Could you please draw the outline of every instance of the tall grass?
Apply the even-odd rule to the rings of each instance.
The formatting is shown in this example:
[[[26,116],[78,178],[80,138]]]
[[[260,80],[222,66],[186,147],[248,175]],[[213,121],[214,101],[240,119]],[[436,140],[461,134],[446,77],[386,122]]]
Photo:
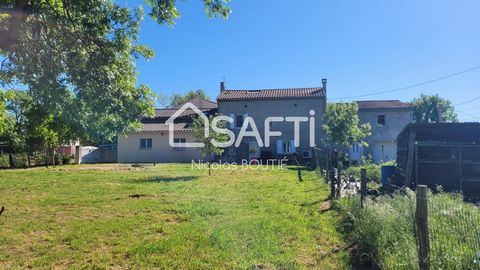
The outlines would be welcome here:
[[[367,254],[380,269],[418,269],[418,258],[415,234],[415,195],[411,190],[392,196],[383,196],[367,200],[365,209],[361,209],[358,196],[354,196],[341,199],[335,205],[342,215],[344,222],[344,229],[350,241],[357,245],[362,252]],[[463,202],[462,198],[458,196],[445,194],[433,195],[429,193],[429,221],[431,252],[431,269],[480,269],[480,236],[479,232],[480,220],[480,212],[478,207]]]

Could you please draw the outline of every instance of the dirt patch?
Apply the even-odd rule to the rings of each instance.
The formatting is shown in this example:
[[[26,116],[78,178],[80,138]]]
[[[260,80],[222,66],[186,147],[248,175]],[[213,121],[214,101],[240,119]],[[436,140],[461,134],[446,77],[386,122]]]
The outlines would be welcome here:
[[[332,205],[330,200],[322,202],[320,206],[320,210],[319,210],[322,214],[328,211],[332,210]]]
[[[130,198],[140,198],[145,197],[148,195],[142,194],[132,194],[127,196]]]

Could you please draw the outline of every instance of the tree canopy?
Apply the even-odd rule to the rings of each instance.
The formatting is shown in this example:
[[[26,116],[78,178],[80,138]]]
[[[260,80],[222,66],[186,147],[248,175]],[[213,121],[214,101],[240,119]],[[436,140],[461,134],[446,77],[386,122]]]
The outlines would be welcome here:
[[[96,143],[110,141],[119,133],[139,127],[139,119],[143,116],[152,114],[155,101],[155,94],[147,85],[138,85],[135,61],[141,57],[149,59],[154,56],[153,49],[138,43],[140,24],[144,16],[144,8],[148,9],[148,15],[159,23],[173,24],[180,14],[176,8],[176,0],[145,0],[146,4],[133,8],[123,6],[112,0],[93,0],[89,1],[67,0],[2,0],[0,4],[0,89],[15,89],[25,91],[31,100],[25,111],[32,117],[29,124],[49,130],[40,134],[54,133],[59,142],[77,139]],[[226,4],[227,0],[203,0],[208,16],[212,17],[217,16],[227,17],[230,11]],[[0,121],[4,116],[5,102],[0,102]]]
[[[413,119],[415,123],[428,123],[451,122],[458,122],[457,114],[455,113],[455,109],[449,100],[443,98],[438,95],[426,95],[422,94],[420,97],[413,100],[412,103],[414,106],[414,110]]]
[[[214,122],[214,116],[210,115],[208,118],[209,124],[209,137],[205,137],[205,122],[203,118],[198,117],[194,119],[193,126],[193,132],[197,142],[203,143],[205,147],[198,148],[203,157],[209,159],[213,156],[219,156],[223,154],[225,148],[218,147],[213,144],[212,139],[219,143],[226,143],[230,138],[228,134],[224,133],[217,132],[213,126]],[[219,121],[216,126],[219,129],[225,129],[225,122]],[[211,174],[210,163],[208,164],[209,170],[209,175]]]
[[[364,138],[371,134],[371,128],[370,124],[365,124],[359,125],[358,108],[358,104],[354,102],[355,103],[328,103],[324,117],[324,123],[323,127],[329,144],[344,146],[349,146],[355,143],[363,142]]]
[[[210,98],[206,93],[204,90],[199,89],[197,90],[191,90],[185,94],[174,94],[170,99],[170,101],[168,107],[174,107],[185,103],[195,98],[199,98],[207,100],[210,100]]]

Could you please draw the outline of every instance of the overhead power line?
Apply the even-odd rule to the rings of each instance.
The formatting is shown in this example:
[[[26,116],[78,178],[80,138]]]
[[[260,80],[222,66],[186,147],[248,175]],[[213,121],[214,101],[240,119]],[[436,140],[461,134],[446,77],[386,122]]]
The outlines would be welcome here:
[[[456,110],[456,112],[458,112],[462,114],[478,121],[479,119],[480,121],[480,117],[467,113],[466,113],[462,111]]]
[[[463,105],[468,104],[475,101],[480,99],[480,97],[475,97],[477,98],[474,98],[470,100],[460,103],[454,104],[454,106],[459,106]]]
[[[472,71],[479,69],[480,69],[480,65],[478,65],[473,67],[454,73],[450,74],[434,79],[402,87],[389,90],[382,91],[366,94],[354,96],[345,97],[331,98],[333,100],[350,99],[366,97],[384,94],[400,91],[418,87],[421,86],[429,84],[443,80],[456,76]]]

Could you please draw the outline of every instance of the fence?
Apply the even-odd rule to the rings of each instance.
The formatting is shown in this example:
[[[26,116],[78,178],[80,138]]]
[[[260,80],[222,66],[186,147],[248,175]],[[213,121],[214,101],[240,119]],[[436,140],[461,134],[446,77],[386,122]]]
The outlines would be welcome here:
[[[468,203],[462,203],[462,199],[460,196],[456,200],[448,197],[452,195],[439,194],[441,195],[428,195],[426,200],[427,202],[428,215],[429,262],[432,269],[480,269],[480,208]]]
[[[54,160],[56,165],[68,164],[73,157],[55,153],[55,159],[53,159],[53,155],[50,153],[39,152],[35,152],[30,154],[26,153],[6,154],[0,154],[0,169],[12,169],[21,168],[36,167],[41,166],[54,165]]]
[[[353,204],[357,209],[351,210],[360,229],[356,232],[361,245],[377,246],[377,250],[371,254],[376,261],[380,257],[387,259],[379,263],[385,268],[398,269],[480,269],[480,207],[464,202],[460,194],[432,194],[426,186],[418,186],[415,193],[405,190],[393,196],[369,197],[367,193],[367,180],[366,170],[361,170],[361,179],[353,179],[361,183],[358,189],[359,196],[351,196],[343,200],[356,200]],[[318,174],[322,176],[329,185],[331,199],[338,199],[350,179],[342,175],[342,162],[339,162],[338,155],[327,148],[321,149],[315,148],[315,160]],[[379,241],[372,243],[366,243],[370,241]]]
[[[349,176],[343,174],[344,160],[339,156],[338,152],[328,148],[314,148],[314,155],[316,170],[319,175],[329,184],[330,188],[330,198],[333,199],[338,198],[344,195],[355,193],[358,187],[357,185],[360,181],[360,179],[354,179],[353,177]],[[366,177],[364,180],[366,181]]]

